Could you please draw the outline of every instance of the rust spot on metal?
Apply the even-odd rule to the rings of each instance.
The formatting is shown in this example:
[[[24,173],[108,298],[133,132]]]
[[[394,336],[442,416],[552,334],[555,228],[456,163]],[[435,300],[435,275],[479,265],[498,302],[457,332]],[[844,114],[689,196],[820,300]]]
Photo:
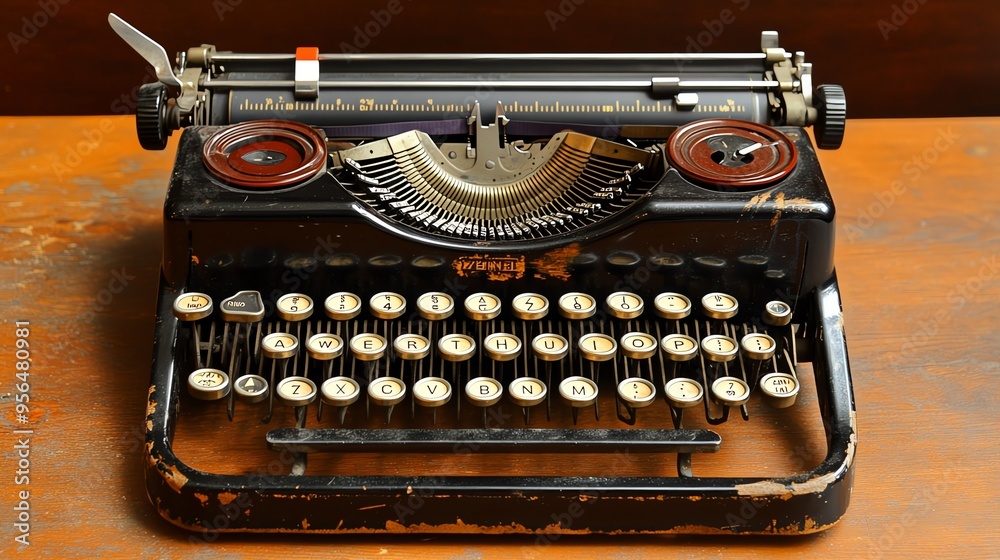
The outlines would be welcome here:
[[[555,249],[546,253],[538,259],[534,260],[531,264],[536,270],[535,277],[541,279],[548,278],[552,278],[565,281],[570,279],[572,262],[580,253],[581,248],[579,243],[573,243],[566,246]]]

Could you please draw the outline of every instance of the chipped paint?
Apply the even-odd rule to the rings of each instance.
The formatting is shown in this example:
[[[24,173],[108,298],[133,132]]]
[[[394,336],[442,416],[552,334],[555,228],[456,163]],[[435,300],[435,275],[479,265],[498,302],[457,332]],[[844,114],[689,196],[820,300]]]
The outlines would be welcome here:
[[[304,518],[301,522],[300,526],[304,529],[302,530],[308,530],[310,526],[310,525],[307,518]]]
[[[229,492],[221,492],[217,496],[221,505],[227,505],[237,498],[237,494]]]
[[[819,494],[826,490],[829,486],[838,482],[843,472],[849,469],[853,463],[857,442],[856,411],[851,410],[849,420],[851,431],[845,453],[845,458],[842,468],[816,476],[803,482],[792,482],[787,485],[771,480],[766,480],[734,486],[740,496],[760,497],[775,497],[786,501],[795,495],[812,494]]]
[[[762,206],[762,205],[768,201],[773,191],[766,191],[766,192],[754,195],[744,207],[740,215],[750,212],[757,212]]]
[[[209,498],[206,494],[195,492],[194,495],[204,506],[208,503]]]
[[[776,208],[775,213],[770,222],[770,227],[776,227],[785,209],[785,197],[784,193],[778,193],[775,199],[775,204]]]
[[[570,279],[572,262],[581,253],[581,247],[579,243],[572,243],[566,246],[558,248],[548,252],[531,262],[532,267],[536,270],[535,277],[539,279],[551,278],[565,281]]]
[[[156,389],[156,385],[150,385],[147,395],[147,403],[146,416],[149,420],[155,413],[157,406],[157,402],[152,399],[152,395]]]
[[[179,494],[184,486],[188,482],[188,478],[174,465],[167,464],[153,452],[153,444],[150,442],[146,442],[146,456],[150,466],[157,471],[171,489]]]

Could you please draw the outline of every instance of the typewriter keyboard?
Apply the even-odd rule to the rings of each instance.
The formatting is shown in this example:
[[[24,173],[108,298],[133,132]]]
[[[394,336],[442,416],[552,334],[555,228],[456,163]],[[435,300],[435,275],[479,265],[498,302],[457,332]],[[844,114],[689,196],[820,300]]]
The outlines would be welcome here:
[[[598,420],[612,410],[619,422],[634,426],[641,411],[662,401],[670,409],[674,427],[680,427],[683,410],[701,406],[708,424],[725,423],[734,408],[746,420],[748,402],[755,395],[772,408],[792,407],[800,390],[790,305],[781,301],[768,302],[750,323],[733,321],[741,309],[735,296],[711,292],[698,299],[666,291],[648,299],[626,291],[602,295],[568,291],[553,299],[531,292],[508,298],[481,292],[460,299],[443,292],[421,293],[411,300],[398,292],[382,292],[367,296],[339,291],[318,302],[304,294],[286,294],[276,300],[272,320],[265,320],[265,302],[257,291],[241,291],[219,302],[217,312],[209,295],[187,292],[174,301],[174,315],[187,325],[191,369],[186,378],[188,393],[199,401],[221,401],[231,420],[236,413],[259,415],[264,424],[270,422],[279,406],[293,410],[295,426],[373,426],[389,424],[399,409],[412,420],[422,417],[433,426],[479,422],[490,428],[489,408],[505,400],[520,410],[524,426],[548,428],[556,406],[568,410],[575,425],[584,414]]]

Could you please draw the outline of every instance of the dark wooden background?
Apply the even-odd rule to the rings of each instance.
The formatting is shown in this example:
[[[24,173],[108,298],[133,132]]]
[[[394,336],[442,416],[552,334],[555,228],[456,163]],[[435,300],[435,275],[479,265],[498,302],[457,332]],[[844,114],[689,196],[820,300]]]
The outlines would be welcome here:
[[[4,0],[0,23],[5,39],[0,48],[0,115],[129,113],[135,86],[152,78],[144,62],[111,31],[105,17],[112,10],[165,46],[169,53],[210,42],[223,50],[250,52],[292,52],[297,45],[317,45],[324,52],[341,52],[341,42],[353,43],[357,30],[373,20],[371,10],[382,11],[393,1],[403,8],[361,49],[365,52],[678,52],[701,39],[715,52],[748,52],[758,50],[760,30],[778,29],[783,48],[804,51],[815,65],[816,83],[840,83],[847,89],[851,117],[962,116],[1000,115],[1000,59],[992,49],[1000,22],[1000,3],[995,0],[857,0],[830,2],[780,2],[776,0],[711,0],[663,3],[651,0],[616,2],[593,0],[467,1],[376,0],[372,2],[265,2],[257,0],[178,0],[170,2],[131,2],[107,0]]]

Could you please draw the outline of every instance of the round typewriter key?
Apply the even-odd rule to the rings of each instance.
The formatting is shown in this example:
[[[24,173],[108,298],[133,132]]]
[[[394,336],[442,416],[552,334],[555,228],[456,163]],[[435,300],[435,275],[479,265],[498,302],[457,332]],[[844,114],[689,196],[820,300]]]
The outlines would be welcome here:
[[[471,319],[478,321],[484,321],[492,319],[499,315],[502,307],[501,301],[497,296],[487,293],[476,293],[466,298],[464,305],[466,315]]]
[[[708,360],[721,363],[730,361],[735,358],[738,350],[738,345],[735,340],[729,337],[721,335],[711,335],[702,339],[701,344],[701,348],[703,353]]]
[[[358,296],[349,292],[337,292],[326,298],[324,306],[326,313],[331,319],[338,320],[348,320],[354,318],[360,313],[362,302]]]
[[[571,406],[577,408],[589,406],[596,401],[598,394],[598,386],[594,381],[588,378],[580,376],[572,376],[564,379],[559,385],[559,392],[561,397]]]
[[[508,389],[512,400],[516,405],[524,407],[534,406],[544,401],[547,395],[547,389],[545,383],[538,379],[530,377],[520,377],[515,379],[509,384]]]
[[[696,356],[699,346],[698,342],[693,338],[689,336],[681,334],[672,334],[664,337],[661,341],[661,348],[666,354],[671,361],[682,362],[691,360]]]
[[[416,403],[422,406],[431,408],[442,406],[450,401],[452,394],[452,389],[451,385],[447,380],[437,377],[425,377],[416,381],[413,386],[413,395]]]
[[[795,403],[797,395],[799,391],[799,385],[795,377],[787,373],[770,373],[761,378],[759,385],[764,397],[763,399],[766,404],[774,408],[786,408],[791,406]]]
[[[395,338],[393,345],[394,350],[399,357],[404,360],[419,360],[425,357],[429,354],[431,346],[430,342],[426,337],[416,334],[406,333]]]
[[[705,119],[678,128],[671,136],[667,143],[668,158],[679,173],[689,180],[710,187],[722,187],[730,189],[758,189],[778,181],[789,175],[795,168],[797,156],[796,148],[785,135],[771,127],[757,123],[725,119]]]
[[[599,362],[607,361],[613,359],[617,350],[617,343],[614,338],[604,334],[596,333],[591,333],[581,336],[578,342],[578,346],[581,353],[584,358],[590,361]]]
[[[360,394],[360,386],[357,381],[349,377],[337,376],[326,380],[322,384],[320,390],[321,400],[325,403],[332,406],[347,406],[356,402]]]
[[[371,314],[377,318],[389,320],[397,318],[404,314],[406,310],[406,300],[402,295],[392,292],[382,292],[373,296],[369,303]]]
[[[738,311],[738,301],[732,296],[718,292],[705,295],[702,299],[702,307],[706,316],[716,319],[726,319],[734,317]]]
[[[450,334],[442,337],[438,342],[439,353],[444,360],[454,362],[461,362],[469,359],[475,354],[476,344],[473,338],[463,334]]]
[[[692,308],[691,301],[685,296],[679,293],[665,292],[656,296],[654,303],[654,308],[657,315],[663,318],[677,320],[686,318],[690,313]]]
[[[563,358],[568,354],[570,346],[568,341],[563,337],[557,334],[549,333],[544,333],[535,337],[532,341],[532,349],[535,357],[545,362],[557,361]]]
[[[645,359],[653,357],[658,349],[658,342],[655,337],[646,333],[638,332],[631,332],[622,336],[621,341],[621,348],[624,355],[629,358],[636,359]]]
[[[505,333],[495,333],[487,336],[483,342],[483,348],[486,355],[493,360],[502,362],[512,360],[520,354],[522,345],[520,339],[513,335]]]
[[[344,344],[340,336],[334,334],[324,333],[320,333],[311,336],[306,343],[306,348],[309,356],[316,360],[325,361],[334,359],[342,354]]]
[[[485,407],[491,406],[499,401],[503,393],[503,387],[501,383],[495,379],[490,377],[478,377],[471,380],[466,384],[465,393],[469,401],[476,406]]]
[[[276,307],[279,317],[287,321],[300,321],[309,318],[312,314],[314,306],[311,298],[303,294],[293,293],[284,295],[277,300]]]
[[[620,319],[630,319],[638,317],[642,314],[644,307],[644,303],[641,297],[636,294],[629,292],[617,292],[608,296],[605,303],[608,311],[611,315]]]
[[[428,320],[433,321],[446,319],[452,315],[455,307],[454,300],[450,295],[440,292],[431,292],[421,295],[417,300],[417,308],[421,317]]]
[[[288,406],[304,406],[313,402],[317,395],[317,388],[314,382],[306,377],[294,376],[283,378],[276,386],[275,393],[278,401]]]
[[[250,404],[260,402],[266,399],[268,394],[268,382],[261,376],[252,374],[248,374],[237,378],[234,385],[234,389],[237,399],[243,402]]]
[[[619,397],[627,404],[633,408],[640,408],[648,406],[653,403],[656,395],[655,386],[648,380],[641,378],[628,378],[619,383],[617,390]]]
[[[181,295],[175,299],[173,306],[173,313],[180,321],[197,321],[210,315],[213,309],[213,304],[211,298],[206,294],[194,292],[190,292]]]
[[[701,384],[693,379],[685,378],[673,378],[664,385],[664,390],[668,400],[673,408],[689,408],[698,405],[702,400],[704,396],[703,388]]]
[[[264,356],[273,359],[282,359],[292,357],[296,355],[298,348],[298,339],[293,335],[286,333],[276,332],[265,336],[261,341],[261,348]]]
[[[749,400],[750,392],[749,386],[741,379],[734,377],[720,377],[713,382],[711,388],[713,399],[719,404],[725,406],[740,406],[744,404]]]
[[[368,333],[362,333],[352,337],[349,344],[353,355],[357,359],[363,361],[374,361],[383,357],[387,346],[386,339],[376,334]]]
[[[776,347],[776,343],[772,337],[762,333],[750,333],[743,337],[741,341],[741,348],[743,352],[749,359],[759,361],[768,360],[774,355]]]
[[[543,318],[547,315],[549,308],[549,303],[546,297],[536,293],[523,293],[514,297],[512,304],[512,312],[514,316],[523,320],[537,320]]]
[[[203,368],[193,371],[188,378],[188,385],[189,393],[195,398],[201,400],[217,400],[223,398],[229,394],[230,388],[230,383],[229,376],[224,372],[220,370],[211,368]]]
[[[368,385],[368,395],[370,400],[375,404],[383,406],[392,406],[399,403],[404,399],[406,392],[406,385],[402,380],[394,377],[382,377],[374,380]]]
[[[560,297],[558,302],[560,314],[564,317],[570,319],[585,319],[594,315],[596,311],[596,300],[589,295],[577,292],[571,292]]]
[[[767,303],[763,315],[763,319],[766,324],[777,326],[786,326],[791,320],[791,307],[783,301],[775,300]]]

